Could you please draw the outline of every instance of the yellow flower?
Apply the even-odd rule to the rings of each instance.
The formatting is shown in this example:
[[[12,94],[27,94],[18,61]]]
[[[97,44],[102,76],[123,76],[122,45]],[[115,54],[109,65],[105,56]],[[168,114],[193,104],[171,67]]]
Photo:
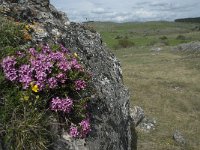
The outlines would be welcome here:
[[[24,101],[28,101],[29,100],[29,96],[24,96],[23,99]]]
[[[78,58],[76,57],[78,57],[77,53],[74,53],[74,57]]]
[[[38,85],[34,85],[33,87],[32,85],[32,91],[37,92],[39,91],[39,89]]]
[[[28,30],[32,29],[31,28],[29,25],[25,25],[25,29]]]

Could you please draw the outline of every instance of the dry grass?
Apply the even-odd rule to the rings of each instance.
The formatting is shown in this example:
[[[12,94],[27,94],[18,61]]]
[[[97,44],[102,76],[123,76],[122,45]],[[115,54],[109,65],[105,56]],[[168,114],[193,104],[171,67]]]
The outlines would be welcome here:
[[[164,51],[158,52],[152,52],[149,47],[144,48],[138,47],[140,48],[133,48],[117,50],[115,53],[122,63],[123,72],[125,85],[128,86],[131,93],[131,99],[132,105],[137,105],[142,107],[148,116],[156,118],[157,122],[156,130],[151,133],[139,133],[138,146],[138,150],[173,150],[186,149],[197,150],[200,146],[200,141],[199,137],[200,133],[200,88],[200,70],[191,66],[196,64],[189,63],[185,59],[181,59],[185,56],[176,53],[172,53],[167,46]],[[173,132],[177,129],[182,132],[186,139],[188,144],[184,147],[177,145],[172,138]],[[200,58],[195,58],[198,59],[200,65]]]

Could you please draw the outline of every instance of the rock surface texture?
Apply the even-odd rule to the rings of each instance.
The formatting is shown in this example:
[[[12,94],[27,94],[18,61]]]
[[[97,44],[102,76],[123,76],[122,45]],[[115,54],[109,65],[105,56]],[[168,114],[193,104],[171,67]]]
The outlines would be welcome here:
[[[136,128],[136,126],[138,126],[145,117],[145,116],[144,112],[142,108],[138,106],[133,107],[135,108],[130,108],[130,116]]]
[[[200,42],[189,42],[191,43],[187,43],[181,44],[173,48],[173,50],[178,51],[189,53],[199,53],[200,51]]]
[[[185,145],[186,143],[186,141],[182,134],[182,133],[177,130],[176,130],[173,135],[173,139],[179,144],[181,145]]]
[[[17,21],[25,21],[33,25],[34,32],[31,34],[32,38],[29,44],[37,44],[41,42],[61,43],[72,51],[78,53],[78,54],[86,68],[93,73],[93,83],[95,94],[90,104],[92,130],[89,136],[84,140],[76,140],[72,139],[63,133],[54,144],[54,149],[57,150],[125,150],[131,150],[131,135],[129,109],[129,94],[126,88],[123,86],[122,75],[119,62],[114,55],[109,52],[102,44],[101,38],[99,34],[83,25],[75,23],[70,23],[65,14],[56,10],[53,6],[49,4],[49,0],[0,0],[0,7],[1,13],[5,16],[14,18]]]
[[[155,130],[156,126],[156,121],[153,117],[152,119],[145,117],[137,127],[137,129],[138,129],[144,132],[149,133],[154,130]]]

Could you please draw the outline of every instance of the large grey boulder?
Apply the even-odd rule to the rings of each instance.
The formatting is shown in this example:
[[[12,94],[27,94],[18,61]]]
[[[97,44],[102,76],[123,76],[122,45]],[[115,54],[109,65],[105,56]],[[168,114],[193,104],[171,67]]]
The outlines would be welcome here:
[[[93,33],[89,30],[85,30],[81,25],[75,24],[71,24],[68,28],[66,33],[66,37],[64,37],[62,42],[69,47],[77,52],[80,56],[85,65],[92,71],[94,76],[93,81],[96,91],[96,96],[91,104],[91,112],[93,115],[93,131],[92,135],[87,139],[88,148],[92,150],[97,150],[95,149],[104,150],[108,149],[110,150],[114,149],[125,150],[131,149],[130,146],[131,134],[130,130],[129,109],[129,96],[128,91],[124,88],[122,80],[122,76],[119,62],[118,61],[115,56],[108,52],[102,44],[100,36],[98,33]]]
[[[66,133],[62,133],[54,144],[54,149],[65,150],[71,149],[72,150],[129,150],[133,149],[131,145],[131,122],[129,114],[129,95],[128,90],[123,86],[122,73],[119,62],[115,56],[103,45],[100,34],[92,30],[81,24],[74,23],[70,23],[65,14],[58,11],[51,5],[50,5],[48,0],[1,0],[1,9],[3,14],[14,18],[17,20],[38,23],[33,27],[34,31],[32,34],[32,40],[29,44],[35,44],[41,42],[61,43],[66,47],[67,47],[74,52],[77,52],[86,68],[93,73],[93,79],[92,84],[94,88],[95,94],[91,100],[90,107],[92,130],[89,136],[84,140],[78,140],[70,139]],[[135,143],[136,139],[133,139],[133,143]]]

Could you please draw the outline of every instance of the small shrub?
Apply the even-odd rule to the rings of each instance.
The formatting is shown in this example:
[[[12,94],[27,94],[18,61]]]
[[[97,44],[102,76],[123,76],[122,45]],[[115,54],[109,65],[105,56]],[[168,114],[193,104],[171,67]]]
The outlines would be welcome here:
[[[135,43],[127,38],[122,38],[124,39],[120,39],[119,38],[118,43],[119,48],[126,48],[131,47],[135,45]]]
[[[186,37],[183,35],[179,35],[175,38],[178,40],[186,40]]]
[[[121,39],[123,37],[119,35],[118,35],[114,38],[117,39]]]
[[[73,138],[85,138],[90,130],[90,124],[87,104],[89,100],[91,91],[89,83],[91,76],[78,61],[78,56],[76,53],[72,53],[62,45],[51,48],[47,45],[36,49],[31,47],[29,50],[13,51],[9,55],[2,58],[0,74],[0,82],[1,94],[4,101],[2,106],[0,106],[0,125],[2,125],[2,129],[0,129],[0,133],[3,133],[3,140],[8,149],[12,150],[17,149],[22,150],[26,149],[33,150],[41,150],[46,149],[51,142],[51,138],[52,136],[49,130],[52,117],[57,119],[62,128],[64,128]]]
[[[162,36],[158,38],[162,40],[166,40],[169,39],[165,36]]]

